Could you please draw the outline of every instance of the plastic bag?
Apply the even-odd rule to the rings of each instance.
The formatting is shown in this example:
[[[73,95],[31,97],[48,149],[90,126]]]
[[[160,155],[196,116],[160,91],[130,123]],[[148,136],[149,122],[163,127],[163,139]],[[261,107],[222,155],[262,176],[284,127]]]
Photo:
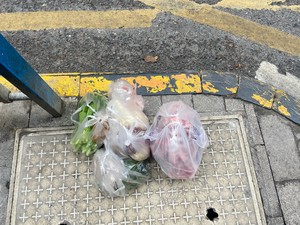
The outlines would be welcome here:
[[[148,158],[150,153],[150,147],[148,142],[147,144],[144,136],[145,132],[136,133],[131,129],[129,130],[122,125],[117,121],[113,119],[109,119],[109,123],[110,127],[109,131],[106,136],[105,146],[109,146],[115,153],[120,155],[124,157],[129,157],[137,161],[142,161]]]
[[[137,130],[147,130],[149,127],[149,121],[147,117],[143,112],[144,106],[144,102],[142,96],[136,94],[135,88],[130,85],[127,81],[120,79],[110,84],[108,95],[110,99],[107,106],[107,112],[110,117],[115,119],[121,123],[124,126],[129,129],[133,127]]]
[[[117,80],[110,85],[109,92],[110,101],[108,102],[106,111],[109,118],[110,129],[106,136],[109,147],[116,153],[126,157],[130,157],[135,160],[140,161],[147,159],[150,154],[150,148],[149,143],[146,142],[145,137],[145,133],[149,126],[149,121],[147,117],[143,112],[144,104],[142,96],[136,94],[135,88],[130,85],[127,81],[121,80]]]
[[[119,196],[123,196],[129,191],[138,187],[142,183],[148,179],[150,175],[150,169],[148,161],[139,162],[128,159],[123,159],[119,156],[114,153],[111,149],[107,148],[105,149],[101,149],[96,152],[93,158],[94,175],[96,183],[101,190],[107,193],[110,197]]]
[[[153,156],[162,169],[170,178],[177,179],[184,179],[193,178],[199,166],[202,156],[203,150],[207,147],[208,143],[207,137],[200,121],[198,113],[193,109],[180,101],[174,101],[162,105],[154,119],[154,122],[146,134],[150,140],[151,151]]]
[[[98,147],[102,146],[107,132],[108,132],[107,116],[106,115],[105,108],[107,104],[107,97],[97,93],[87,93],[79,102],[77,110],[72,114],[71,119],[75,124],[75,128],[72,135],[71,143],[74,147],[76,152],[80,152],[85,154],[88,156],[95,152]]]

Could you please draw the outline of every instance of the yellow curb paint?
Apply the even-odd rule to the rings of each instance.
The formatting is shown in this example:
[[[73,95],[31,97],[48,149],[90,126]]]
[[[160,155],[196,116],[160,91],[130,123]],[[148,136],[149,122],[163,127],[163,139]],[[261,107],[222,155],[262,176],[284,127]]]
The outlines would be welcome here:
[[[185,93],[201,93],[201,80],[199,75],[195,74],[174,74],[172,75],[153,75],[149,77],[144,75],[134,76],[120,76],[121,79],[128,81],[131,85],[135,85],[138,89],[143,88],[147,93],[152,94],[167,91],[180,94]],[[86,76],[81,77],[80,82],[80,96],[84,96],[87,92],[96,91],[107,92],[109,84],[113,81],[109,79],[109,75],[104,77],[105,76]]]
[[[201,80],[199,75],[195,74],[188,74],[190,75],[184,74],[180,74],[178,75],[171,75],[171,79],[174,79],[175,81],[175,88],[171,88],[171,91],[181,94],[182,93],[200,93],[202,92],[201,85]]]
[[[288,97],[285,91],[281,90],[276,90],[275,93],[275,97],[276,95],[275,99],[278,99],[275,103],[272,108],[276,110],[276,109],[283,115],[288,116],[286,117],[291,117],[291,115],[287,107],[284,106],[281,101],[278,100],[282,97],[286,97],[286,98]]]
[[[64,11],[24,12],[4,13],[0,13],[0,31],[37,30],[70,28],[74,29],[85,28],[97,28],[101,29],[110,28],[138,28],[149,27],[152,25],[152,21],[157,15],[158,11],[153,9],[138,9],[134,10],[122,10],[100,11]]]
[[[287,97],[286,91],[285,93],[283,90],[275,90],[275,92],[276,96],[280,97],[283,96]]]
[[[41,76],[52,89],[61,96],[78,96],[79,90],[79,76],[52,76],[48,75],[50,76]]]
[[[155,93],[160,92],[164,90],[169,86],[170,80],[169,76],[160,76],[154,75],[149,78],[145,76],[129,77],[127,77],[123,78],[131,83],[136,83],[137,87],[137,88],[144,87],[146,88],[147,92],[151,93]]]
[[[280,113],[288,117],[292,116],[291,115],[286,107],[282,105],[281,105],[277,107],[279,108],[278,109]]]
[[[109,85],[112,81],[101,76],[99,77],[81,77],[80,82],[80,93],[79,91],[80,96],[84,96],[87,92],[92,92],[96,90],[102,92],[108,92],[108,89]]]
[[[203,89],[204,90],[211,93],[218,93],[219,91],[219,90],[215,88],[215,87],[212,83],[207,81],[208,82],[204,82],[202,85]]]
[[[234,87],[230,88],[226,87],[226,90],[230,91],[232,94],[236,94],[237,92],[237,88],[239,87]]]
[[[271,108],[273,103],[273,98],[272,98],[269,100],[266,99],[259,95],[255,94],[254,94],[250,97],[255,100],[263,107],[267,108]]]
[[[51,74],[45,75],[41,75],[41,77],[58,95],[63,96],[78,96],[79,90],[79,76],[68,76],[72,73],[68,73],[68,75],[58,76],[56,75],[49,75]],[[18,92],[19,90],[3,77],[0,77],[0,83],[10,90],[12,92]]]

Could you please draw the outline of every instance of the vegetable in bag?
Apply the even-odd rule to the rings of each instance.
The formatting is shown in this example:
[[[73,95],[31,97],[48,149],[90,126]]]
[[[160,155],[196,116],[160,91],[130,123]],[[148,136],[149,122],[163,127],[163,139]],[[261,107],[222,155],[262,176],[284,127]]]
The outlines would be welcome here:
[[[148,161],[138,162],[128,158],[124,159],[113,152],[111,149],[107,148],[106,149],[102,148],[95,153],[93,159],[94,177],[97,184],[100,189],[112,197],[117,196],[123,196],[129,191],[137,188],[140,184],[144,182],[149,178],[150,174],[150,167]]]
[[[108,93],[110,100],[107,105],[106,113],[109,118],[109,123],[110,129],[106,136],[108,145],[115,153],[123,156],[124,157],[129,157],[137,161],[142,161],[148,158],[150,154],[150,148],[145,139],[145,133],[149,126],[149,121],[147,117],[143,112],[144,104],[142,96],[136,94],[136,90],[127,81],[119,79],[111,84]]]
[[[195,110],[185,104],[181,101],[174,101],[162,105],[154,119],[154,122],[148,130],[147,135],[150,141],[151,152],[153,156],[162,169],[170,178],[177,179],[184,179],[193,178],[199,166],[202,156],[203,150],[207,147],[208,143],[207,137],[201,124],[199,115]]]
[[[94,93],[88,93],[79,101],[78,108],[72,115],[71,119],[75,124],[75,128],[72,135],[71,143],[74,147],[76,152],[82,153],[88,156],[95,152],[98,146],[103,145],[104,140],[109,128],[107,122],[107,118],[105,110],[107,103],[107,97],[101,94],[93,92]]]

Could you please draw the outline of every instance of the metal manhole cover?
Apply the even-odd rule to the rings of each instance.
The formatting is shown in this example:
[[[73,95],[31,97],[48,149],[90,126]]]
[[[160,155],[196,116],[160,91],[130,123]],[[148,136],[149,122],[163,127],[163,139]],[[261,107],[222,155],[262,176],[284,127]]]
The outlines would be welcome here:
[[[7,224],[39,224],[49,224],[53,225],[66,224],[106,224],[110,225],[143,224],[212,224],[211,220],[214,220],[214,224],[265,224],[265,220],[251,160],[249,149],[246,143],[244,128],[241,118],[233,116],[205,118],[202,122],[210,139],[210,146],[204,153],[201,165],[194,179],[190,180],[171,180],[165,176],[156,163],[152,162],[152,178],[139,188],[123,198],[109,198],[102,195],[94,185],[91,159],[84,156],[74,154],[70,145],[71,130],[46,129],[27,129],[17,135],[12,178],[9,207]]]

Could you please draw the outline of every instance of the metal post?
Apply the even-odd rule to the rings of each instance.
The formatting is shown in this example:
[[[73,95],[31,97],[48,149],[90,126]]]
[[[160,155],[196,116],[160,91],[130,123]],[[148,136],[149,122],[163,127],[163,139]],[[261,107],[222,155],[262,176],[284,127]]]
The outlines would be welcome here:
[[[38,104],[53,116],[56,117],[61,116],[63,108],[63,102],[61,99],[48,85],[30,65],[26,61],[4,37],[0,33],[0,74],[4,77],[30,98]]]

